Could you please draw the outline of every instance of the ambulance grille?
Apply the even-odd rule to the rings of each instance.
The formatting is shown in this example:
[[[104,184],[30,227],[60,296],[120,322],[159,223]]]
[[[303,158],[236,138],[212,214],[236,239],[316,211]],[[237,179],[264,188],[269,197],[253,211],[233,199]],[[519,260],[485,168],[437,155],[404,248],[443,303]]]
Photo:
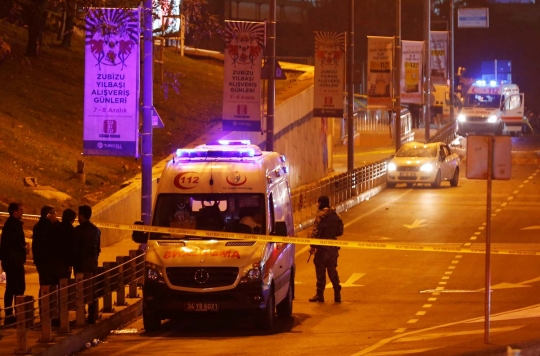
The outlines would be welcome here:
[[[232,285],[236,281],[239,271],[239,267],[204,267],[167,267],[166,270],[167,277],[172,285],[180,287],[193,288],[211,288],[228,286]]]
[[[257,242],[255,241],[234,241],[232,242],[228,242],[227,241],[226,246],[252,246]]]

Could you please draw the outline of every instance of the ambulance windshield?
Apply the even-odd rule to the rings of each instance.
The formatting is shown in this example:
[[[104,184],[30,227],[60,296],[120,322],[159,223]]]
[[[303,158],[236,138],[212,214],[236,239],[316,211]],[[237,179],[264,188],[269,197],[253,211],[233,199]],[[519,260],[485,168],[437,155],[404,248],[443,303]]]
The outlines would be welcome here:
[[[486,94],[467,94],[465,102],[465,107],[491,108],[500,108],[501,97],[500,95]]]
[[[183,229],[230,232],[266,234],[264,200],[264,194],[251,194],[160,194],[157,199],[153,216],[153,226],[169,227]],[[190,239],[210,239],[204,236],[168,233],[150,233],[150,239],[179,239],[183,240]]]

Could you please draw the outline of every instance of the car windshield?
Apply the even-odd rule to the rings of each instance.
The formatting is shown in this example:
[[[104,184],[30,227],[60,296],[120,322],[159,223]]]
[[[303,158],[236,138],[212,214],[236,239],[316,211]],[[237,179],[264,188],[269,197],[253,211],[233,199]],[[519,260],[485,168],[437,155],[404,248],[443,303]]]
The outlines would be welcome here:
[[[426,145],[418,143],[419,144],[407,144],[401,147],[399,151],[397,152],[396,157],[436,157],[437,153],[437,147],[434,145]]]
[[[265,215],[263,194],[161,194],[157,197],[153,219],[153,226],[170,227],[187,229],[266,234],[264,220]],[[150,233],[150,240],[165,239],[177,239],[181,240],[192,239],[206,239],[203,237],[179,234],[157,233]]]
[[[493,108],[498,108],[500,105],[501,97],[500,95],[482,94],[469,94],[466,96],[465,105],[467,107],[472,107]]]

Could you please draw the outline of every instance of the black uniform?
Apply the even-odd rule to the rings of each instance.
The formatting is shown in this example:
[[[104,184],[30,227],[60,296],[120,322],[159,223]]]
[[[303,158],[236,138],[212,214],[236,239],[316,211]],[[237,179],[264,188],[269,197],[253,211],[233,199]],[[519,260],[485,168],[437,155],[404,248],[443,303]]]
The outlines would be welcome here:
[[[58,279],[56,273],[56,262],[54,258],[54,246],[56,245],[55,224],[45,217],[42,217],[36,224],[33,229],[32,248],[33,259],[37,269],[39,277],[39,282],[41,286],[50,285],[58,285]]]
[[[0,241],[0,258],[2,267],[6,274],[6,287],[4,297],[4,305],[6,318],[13,315],[13,310],[12,308],[14,297],[20,295],[24,295],[25,289],[25,277],[24,264],[26,261],[26,243],[23,228],[23,223],[20,219],[10,216],[6,221],[2,230]]]
[[[337,270],[337,262],[339,255],[339,247],[327,246],[321,246],[315,245],[316,251],[314,259],[317,280],[316,287],[318,301],[324,301],[323,293],[326,285],[326,273],[328,273],[329,278],[333,286],[335,297],[335,301],[339,302],[341,300],[340,291],[341,289],[339,277]],[[335,239],[343,233],[343,222],[337,213],[328,206],[319,211],[315,219],[312,234],[312,238]]]
[[[76,245],[76,257],[74,265],[75,273],[89,273],[94,274],[97,272],[98,262],[98,258],[101,250],[100,247],[100,240],[101,232],[94,224],[87,220],[79,224],[74,230]],[[95,319],[94,318],[96,314],[97,302],[91,302],[88,307],[88,317],[87,322],[90,324],[95,324]]]

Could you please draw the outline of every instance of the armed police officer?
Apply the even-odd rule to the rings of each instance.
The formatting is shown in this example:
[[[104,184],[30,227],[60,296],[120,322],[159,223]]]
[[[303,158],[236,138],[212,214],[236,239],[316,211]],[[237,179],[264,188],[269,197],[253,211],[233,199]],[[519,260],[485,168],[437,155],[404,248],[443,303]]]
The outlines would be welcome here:
[[[326,275],[327,271],[334,290],[334,300],[337,304],[341,302],[341,288],[337,268],[338,253],[339,247],[327,246],[311,245],[310,253],[315,253],[314,262],[317,280],[316,287],[316,295],[308,300],[311,302],[324,302],[324,292],[326,284]],[[330,202],[328,196],[322,196],[318,198],[318,212],[313,225],[312,238],[327,239],[335,239],[343,234],[343,223],[341,219],[334,209],[330,208]]]

